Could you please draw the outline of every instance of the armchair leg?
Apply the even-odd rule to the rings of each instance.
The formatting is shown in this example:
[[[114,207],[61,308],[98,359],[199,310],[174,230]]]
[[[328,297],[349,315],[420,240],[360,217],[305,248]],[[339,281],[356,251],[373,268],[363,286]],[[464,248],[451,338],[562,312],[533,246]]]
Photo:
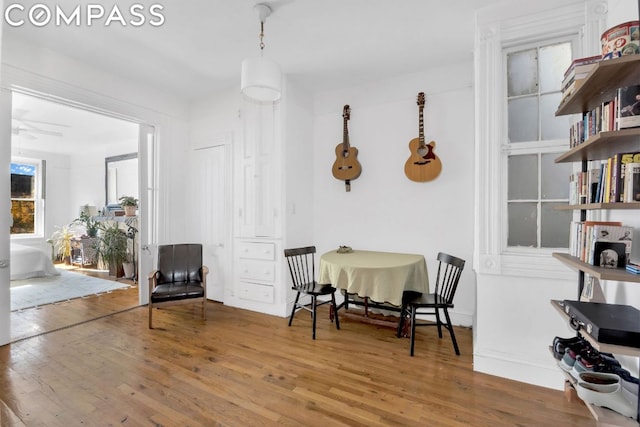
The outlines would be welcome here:
[[[148,312],[149,329],[153,329],[152,322],[152,316],[153,308],[151,302],[148,303],[148,308],[149,314]]]

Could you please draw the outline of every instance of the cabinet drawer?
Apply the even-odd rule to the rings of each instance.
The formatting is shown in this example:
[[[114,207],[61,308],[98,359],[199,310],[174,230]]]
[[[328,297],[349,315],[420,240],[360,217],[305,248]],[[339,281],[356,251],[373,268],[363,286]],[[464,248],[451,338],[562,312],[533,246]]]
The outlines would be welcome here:
[[[239,253],[240,258],[253,259],[267,260],[271,261],[275,260],[275,244],[273,243],[245,242],[241,242],[239,246],[240,254]]]
[[[239,275],[240,279],[250,279],[270,282],[274,282],[275,278],[275,266],[272,262],[248,260],[240,260],[239,265]]]
[[[238,287],[238,294],[237,296],[241,299],[260,302],[263,303],[274,303],[274,290],[273,286],[259,284],[255,283],[245,282],[239,282]]]

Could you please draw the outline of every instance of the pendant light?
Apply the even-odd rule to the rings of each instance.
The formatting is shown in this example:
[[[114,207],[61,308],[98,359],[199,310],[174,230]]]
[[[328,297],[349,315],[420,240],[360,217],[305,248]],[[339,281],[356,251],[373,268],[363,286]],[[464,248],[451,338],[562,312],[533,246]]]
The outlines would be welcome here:
[[[259,36],[260,40],[260,55],[256,57],[250,57],[243,60],[241,67],[241,93],[252,99],[262,102],[273,102],[279,100],[281,96],[281,72],[278,64],[264,56],[264,24],[267,17],[271,15],[272,10],[267,4],[259,3],[254,8],[258,13],[260,21],[260,32]]]

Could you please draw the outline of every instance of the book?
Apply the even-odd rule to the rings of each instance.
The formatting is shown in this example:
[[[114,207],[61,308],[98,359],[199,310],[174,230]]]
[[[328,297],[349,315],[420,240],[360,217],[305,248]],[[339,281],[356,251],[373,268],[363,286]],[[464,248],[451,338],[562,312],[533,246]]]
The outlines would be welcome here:
[[[618,89],[616,98],[618,102],[618,129],[631,128],[640,126],[640,85],[631,86]]]
[[[598,244],[603,242],[616,243],[622,244],[624,247],[624,254],[623,261],[624,261],[631,256],[633,237],[633,227],[629,226],[598,224],[594,224],[590,229],[586,244],[588,248],[587,261],[593,265],[598,265],[599,260],[597,250]]]
[[[636,152],[626,153],[619,153],[614,156],[615,169],[613,174],[614,176],[614,190],[612,191],[613,197],[612,202],[622,202],[623,199],[626,169],[626,165],[630,163],[640,163],[640,151]]]
[[[595,67],[595,64],[602,60],[602,55],[596,55],[594,56],[585,57],[581,58],[578,58],[572,61],[572,62],[566,70],[564,74],[564,79],[568,78],[573,73],[575,73],[578,67],[591,66],[591,68]]]
[[[622,223],[618,221],[584,221],[579,223],[579,235],[577,236],[576,255],[578,258],[584,262],[590,262],[588,258],[588,248],[587,243],[591,230],[594,225],[601,225],[622,226]]]
[[[640,163],[633,162],[625,164],[623,191],[624,193],[624,202],[635,202],[640,201]]]

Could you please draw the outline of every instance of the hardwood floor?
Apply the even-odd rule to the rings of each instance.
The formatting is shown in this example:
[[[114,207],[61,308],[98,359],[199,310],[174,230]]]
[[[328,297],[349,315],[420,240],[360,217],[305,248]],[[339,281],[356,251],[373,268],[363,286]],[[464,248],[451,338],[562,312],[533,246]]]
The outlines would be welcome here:
[[[119,281],[136,287],[113,291],[108,294],[109,298],[101,298],[105,295],[92,295],[76,300],[66,301],[10,312],[11,329],[10,336],[12,342],[35,336],[80,323],[117,312],[138,306],[138,288],[132,280],[124,279],[119,279]],[[109,280],[115,280],[108,273],[100,270],[84,269],[57,264],[55,267]]]
[[[148,330],[146,306],[123,311],[0,347],[0,418],[5,426],[105,426],[116,425],[139,426],[440,426],[582,426],[597,425],[580,400],[568,401],[561,392],[472,372],[472,338],[470,329],[457,328],[462,356],[456,357],[449,338],[438,339],[436,328],[422,328],[416,338],[416,357],[409,357],[409,339],[395,337],[394,330],[344,319],[338,332],[329,322],[327,310],[320,309],[317,340],[311,340],[311,323],[307,313],[299,313],[289,328],[286,319],[233,308],[210,302],[207,309],[208,321],[202,322],[196,306],[180,306],[159,310],[154,316],[155,330]],[[91,299],[70,301],[64,308],[81,318],[83,310],[97,311]],[[106,304],[117,295],[107,294],[98,299]]]

